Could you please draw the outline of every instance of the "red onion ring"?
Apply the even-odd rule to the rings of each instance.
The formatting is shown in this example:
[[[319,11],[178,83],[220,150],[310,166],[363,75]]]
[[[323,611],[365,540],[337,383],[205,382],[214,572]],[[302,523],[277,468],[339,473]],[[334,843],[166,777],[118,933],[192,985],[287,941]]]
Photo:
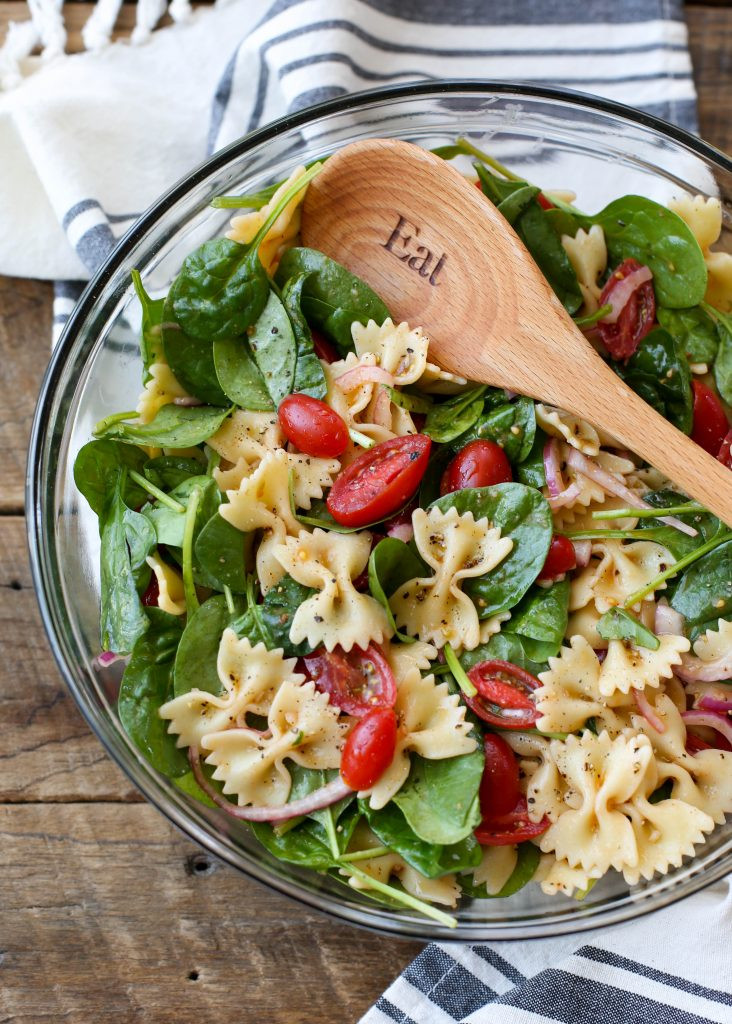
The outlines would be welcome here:
[[[109,651],[102,652],[93,659],[93,666],[100,668],[105,668],[109,667],[116,662],[120,660],[125,660],[124,656]]]
[[[391,414],[391,400],[388,392],[380,387],[372,408],[372,422],[388,430],[391,430],[392,421]]]
[[[414,533],[413,526],[409,523],[398,523],[388,528],[387,535],[407,543],[413,539]]]
[[[719,699],[714,697],[709,694],[705,694],[699,701],[698,708],[706,711],[719,712],[723,713],[732,712],[732,699]]]
[[[652,728],[659,733],[664,733],[666,730],[666,725],[649,702],[643,690],[633,688],[633,695],[638,709]]]
[[[691,654],[683,654],[681,665],[674,668],[674,673],[685,682],[713,682],[722,681],[732,677],[732,650],[713,660],[705,661]]]
[[[578,472],[596,482],[606,491],[626,501],[629,507],[641,509],[648,509],[653,508],[636,495],[624,484],[589,458],[570,446],[566,446],[566,463]],[[672,526],[688,536],[697,536],[698,531],[675,517],[669,516],[658,516],[659,521]]]
[[[203,404],[200,400],[192,396],[185,396],[181,397],[177,397],[173,399],[173,404],[185,407],[192,407],[199,406]]]
[[[711,711],[689,710],[691,711],[682,712],[681,716],[687,726],[692,725],[707,727],[717,732],[721,735],[732,745],[732,723],[727,715],[720,712]]]
[[[543,458],[546,481],[550,497],[558,497],[565,487],[561,472],[559,444],[557,438],[549,438],[545,444],[543,452]]]
[[[233,817],[244,820],[277,823],[308,814],[337,802],[353,792],[339,776],[327,785],[303,798],[278,807],[257,806],[247,807],[240,807],[232,804],[218,793],[206,779],[201,766],[200,751],[193,745],[188,752],[189,760],[196,782],[211,800]]]
[[[573,540],[572,543],[575,551],[576,567],[582,568],[588,565],[591,557],[591,551],[592,543],[590,539],[584,540]]]
[[[367,365],[363,366],[359,365],[346,372],[335,379],[335,383],[344,393],[348,393],[368,382],[379,383],[391,386],[395,385],[393,375],[381,367]]]
[[[685,617],[665,603],[658,603],[655,608],[654,628],[653,630],[656,635],[672,635],[683,636],[684,630]]]
[[[609,324],[615,324],[635,291],[643,284],[653,279],[652,271],[646,266],[641,266],[613,286],[612,299],[612,310],[601,319],[600,323]]]

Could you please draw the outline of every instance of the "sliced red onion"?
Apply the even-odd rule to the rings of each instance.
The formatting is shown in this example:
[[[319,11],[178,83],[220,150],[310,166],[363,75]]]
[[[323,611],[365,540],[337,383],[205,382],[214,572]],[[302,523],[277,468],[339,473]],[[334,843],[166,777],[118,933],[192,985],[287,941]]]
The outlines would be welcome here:
[[[707,693],[702,696],[698,704],[699,709],[707,711],[720,712],[725,713],[732,712],[732,697],[729,699],[719,699]]]
[[[339,801],[354,791],[339,776],[327,785],[303,798],[278,807],[257,806],[239,807],[229,802],[210,785],[203,772],[198,747],[191,746],[188,753],[190,765],[197,783],[211,800],[233,817],[244,820],[276,823],[312,813]]]
[[[113,652],[109,651],[105,651],[96,656],[93,660],[94,667],[107,668],[119,660],[124,660],[124,657]]]
[[[732,650],[716,659],[705,661],[691,654],[683,654],[681,665],[674,668],[674,673],[685,682],[715,682],[729,679],[732,675]]]
[[[650,726],[659,733],[664,733],[666,730],[666,725],[649,702],[643,690],[633,688],[633,694],[637,707]]]
[[[567,444],[566,449],[566,461],[573,469],[597,483],[606,491],[626,501],[629,507],[641,509],[648,509],[652,508],[612,474],[608,472],[591,459]],[[669,516],[658,516],[659,521],[674,527],[688,536],[697,536],[698,531],[675,517]]]
[[[655,608],[655,615],[653,632],[657,635],[670,635],[683,636],[684,630],[685,617],[665,603],[658,603]]]
[[[411,523],[398,523],[388,528],[387,535],[407,543],[413,539],[414,533],[413,527]]]
[[[555,511],[565,506],[573,503],[581,494],[582,490],[579,484],[575,481],[568,486],[559,494],[555,497],[549,497],[548,502],[551,509]]]
[[[582,568],[588,565],[591,557],[592,543],[590,539],[584,540],[573,540],[572,543],[575,551],[576,567]]]
[[[173,404],[185,407],[195,407],[203,404],[199,399],[192,396],[183,396],[181,397],[177,397],[173,399]]]
[[[393,375],[381,367],[366,365],[359,365],[336,378],[335,382],[344,393],[348,393],[368,382],[384,384],[390,386],[394,386],[394,379]]]
[[[602,318],[600,323],[615,324],[635,291],[643,284],[651,280],[653,276],[648,266],[641,266],[613,286],[611,311]]]
[[[713,711],[691,710],[690,711],[682,712],[681,716],[687,726],[700,726],[707,727],[717,732],[721,735],[732,745],[732,723],[726,713]]]
[[[372,419],[373,423],[386,429],[391,430],[392,421],[391,414],[391,402],[389,394],[385,389],[380,388],[373,405],[372,414]]]
[[[543,452],[543,457],[546,481],[550,497],[558,497],[565,487],[561,471],[559,442],[556,438],[549,438],[545,444]]]

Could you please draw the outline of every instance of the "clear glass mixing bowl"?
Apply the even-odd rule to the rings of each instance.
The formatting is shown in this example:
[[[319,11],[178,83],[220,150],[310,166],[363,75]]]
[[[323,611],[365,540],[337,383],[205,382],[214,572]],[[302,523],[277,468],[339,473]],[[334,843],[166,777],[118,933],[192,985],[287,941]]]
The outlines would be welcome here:
[[[148,799],[187,834],[230,865],[280,891],[342,919],[383,931],[427,939],[487,940],[555,935],[626,920],[692,893],[732,870],[732,827],[719,827],[694,859],[669,874],[630,888],[615,874],[596,885],[583,902],[543,895],[534,884],[509,899],[466,902],[457,912],[459,927],[451,931],[408,910],[385,909],[334,880],[275,860],[251,837],[245,825],[190,799],[148,765],[123,733],[114,707],[121,669],[98,670],[98,533],[96,519],[73,486],[72,467],[77,451],[90,437],[93,425],[110,412],[134,407],[141,382],[137,336],[141,312],[130,282],[130,269],[139,268],[149,293],[163,294],[191,248],[224,230],[229,214],[208,206],[213,195],[250,192],[287,176],[292,167],[364,137],[399,137],[431,148],[463,134],[542,187],[575,190],[580,208],[594,210],[621,194],[634,192],[664,202],[682,189],[721,197],[727,224],[732,196],[732,163],[726,156],[677,128],[619,105],[558,90],[484,82],[446,82],[401,86],[341,98],[289,116],[246,137],[211,158],[176,185],[138,220],[91,282],[68,323],[45,377],[32,431],[28,477],[28,531],[34,579],[49,640],[65,680],[87,721],[113,758]],[[725,228],[719,248],[732,249],[729,226]]]

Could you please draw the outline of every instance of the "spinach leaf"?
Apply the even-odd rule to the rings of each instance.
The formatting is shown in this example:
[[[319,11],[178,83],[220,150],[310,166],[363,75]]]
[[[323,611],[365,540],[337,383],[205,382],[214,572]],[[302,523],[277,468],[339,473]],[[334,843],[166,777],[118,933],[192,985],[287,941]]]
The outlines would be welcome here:
[[[487,892],[485,884],[476,885],[472,877],[463,877],[459,879],[464,895],[474,898],[483,899],[491,898],[496,899],[506,898],[513,895],[521,889],[534,877],[540,861],[540,849],[531,842],[526,841],[519,844],[517,850],[517,862],[512,874],[499,892],[492,895]]]
[[[721,396],[728,404],[732,404],[732,317],[704,304],[716,321],[716,328],[719,341],[719,345],[714,367],[715,382]]]
[[[513,482],[483,488],[467,489],[452,493],[438,499],[432,504],[444,512],[454,506],[460,515],[470,511],[476,520],[485,517],[501,530],[501,537],[509,536],[513,542],[513,548],[507,557],[485,576],[465,581],[464,591],[473,598],[481,619],[512,608],[519,602],[536,578],[544,565],[552,534],[552,516],[547,501],[538,490]]]
[[[438,443],[445,443],[451,441],[465,432],[477,421],[483,411],[486,386],[480,386],[465,391],[431,407],[427,415],[422,431]]]
[[[698,514],[684,516],[683,520],[698,531],[697,537],[691,537],[670,526],[665,526],[653,518],[640,518],[636,530],[653,530],[653,539],[668,549],[677,561],[717,535],[724,528],[718,518],[702,508]],[[669,489],[663,489],[658,491],[645,493],[643,497],[647,504],[659,508],[678,506],[688,501],[687,496]]]
[[[424,575],[427,566],[416,552],[406,543],[396,538],[386,537],[375,546],[370,555],[368,565],[369,588],[372,596],[384,607],[389,621],[398,639],[411,643],[413,639],[398,632],[388,600],[401,585],[411,579]]]
[[[473,166],[478,176],[482,191],[497,207],[514,193],[527,187],[528,183],[522,180],[506,180],[494,174],[481,164],[475,162]],[[465,150],[459,150],[461,154]]]
[[[178,449],[196,446],[212,436],[230,413],[231,409],[214,408],[209,406],[199,406],[189,407],[169,404],[160,408],[154,419],[148,424],[120,421],[108,423],[104,420],[97,425],[94,431],[95,437],[105,439],[115,439],[128,444],[145,445]]]
[[[413,754],[409,777],[393,799],[417,837],[430,844],[451,845],[465,840],[481,820],[479,789],[484,763],[483,745],[479,743],[475,752],[441,760],[429,760]]]
[[[215,808],[216,804],[199,786],[192,771],[188,771],[183,775],[174,779],[173,782],[176,788],[208,807]]]
[[[151,299],[144,288],[140,274],[137,270],[133,268],[131,275],[135,290],[142,309],[140,348],[144,371],[143,376],[143,385],[151,378],[149,371],[151,364],[161,361],[163,353],[162,332],[163,311],[165,300],[161,298],[155,300]]]
[[[536,421],[534,403],[530,398],[521,397],[514,402],[503,404],[487,412],[483,412],[467,430],[452,441],[450,447],[452,452],[456,452],[475,439],[488,439],[501,446],[512,463],[521,463],[531,452],[536,434]]]
[[[182,548],[185,523],[186,509],[192,491],[197,488],[200,493],[194,529],[194,537],[216,512],[221,500],[221,494],[212,478],[205,476],[188,477],[170,492],[170,496],[183,506],[182,511],[176,511],[158,502],[143,507],[142,514],[154,527],[158,544],[163,544],[169,547]]]
[[[126,507],[123,515],[126,540],[129,551],[130,565],[138,594],[143,594],[148,585],[152,572],[146,560],[156,546],[156,536],[154,530],[144,516]]]
[[[657,319],[660,325],[674,337],[680,349],[691,363],[712,363],[717,353],[718,341],[714,323],[700,305],[687,309],[670,309],[659,307],[657,311]]]
[[[141,568],[140,561],[145,544],[141,540],[148,529],[147,540],[154,545],[154,536],[144,517],[130,510],[124,501],[126,470],[121,470],[114,488],[108,496],[100,520],[101,547],[100,556],[101,598],[100,627],[102,648],[120,654],[129,653],[147,629],[149,622],[138,593],[138,572]],[[132,535],[135,554],[134,559],[127,539]]]
[[[121,470],[126,468],[141,472],[147,460],[147,454],[141,449],[112,440],[97,440],[86,443],[80,450],[75,460],[73,472],[75,484],[97,516],[101,516],[106,502],[115,486]],[[137,507],[147,499],[147,493],[125,475],[124,502],[131,507]]]
[[[576,214],[581,226],[588,228],[595,223],[600,224],[605,234],[609,257],[609,266],[615,267],[628,257],[650,267],[654,278],[653,282],[658,305],[672,308],[687,308],[699,304],[704,297],[707,281],[707,271],[702,252],[691,230],[677,214],[653,201],[639,196],[628,195],[612,202],[597,214],[592,216]]]
[[[173,662],[181,634],[180,618],[151,607],[147,612],[150,618],[148,631],[136,641],[122,679],[118,700],[118,714],[126,733],[155,769],[172,778],[183,777],[190,769],[184,752],[176,747],[175,738],[167,732],[168,723],[158,715],[159,708],[173,696]]]
[[[457,843],[446,845],[429,843],[419,838],[407,822],[403,814],[392,801],[379,810],[373,810],[367,800],[360,800],[359,806],[371,829],[384,845],[400,855],[406,862],[426,877],[437,878],[449,873],[477,867],[482,858],[481,847],[471,833]]]
[[[186,333],[176,319],[171,292],[167,297],[163,315],[162,334],[165,357],[175,377],[188,393],[211,405],[224,406],[228,405],[228,400],[218,380],[214,359],[212,340],[207,338],[197,338]]]
[[[676,340],[664,329],[658,328],[651,331],[641,342],[637,350],[625,364],[612,363],[615,372],[641,397],[684,433],[689,434],[692,427],[693,403],[689,365]]]
[[[227,585],[233,593],[244,593],[246,589],[247,563],[251,553],[254,534],[244,534],[215,511],[201,528],[194,541],[193,558],[194,575],[202,584],[221,591]]]
[[[244,245],[226,238],[217,238],[204,243],[186,257],[179,273],[170,289],[169,300],[172,304],[173,318],[189,337],[210,343],[221,338],[240,336],[254,323],[263,310],[269,294],[269,283],[258,253],[260,238],[255,239],[256,244]]]
[[[540,270],[559,299],[570,314],[574,313],[582,306],[583,298],[574,269],[559,237],[545,211],[535,202],[531,202],[518,218],[514,226]]]
[[[543,430],[537,426],[532,447],[524,460],[520,462],[516,468],[516,474],[518,481],[526,485],[540,489],[546,485],[546,478],[543,455],[547,437]]]
[[[270,854],[280,860],[300,866],[323,872],[337,866],[337,862],[323,837],[318,837],[302,825],[281,834],[266,823],[251,823],[252,832]]]
[[[288,280],[282,291],[282,300],[292,325],[296,348],[296,362],[293,386],[293,392],[306,394],[320,400],[324,400],[327,393],[327,385],[320,361],[315,353],[310,329],[301,309],[304,288],[308,275],[301,274]]]
[[[624,609],[619,607],[613,607],[601,616],[596,627],[600,636],[607,640],[616,639],[627,641],[636,646],[656,650],[660,647],[660,641],[656,635],[642,624],[639,620]]]
[[[280,262],[275,279],[282,286],[290,278],[303,273],[309,275],[303,288],[302,310],[308,322],[321,330],[332,339],[343,354],[353,349],[351,325],[354,321],[364,324],[373,319],[380,326],[389,316],[389,311],[381,300],[370,287],[338,263],[316,250],[305,248],[292,248],[285,253]]]
[[[174,693],[176,697],[195,688],[217,695],[221,693],[222,687],[217,670],[218,650],[223,632],[234,618],[228,608],[226,600],[221,594],[209,598],[190,616],[180,637],[174,665]]]
[[[248,341],[244,338],[223,338],[213,342],[213,358],[216,375],[222,390],[228,399],[242,409],[260,411],[268,411],[273,409],[273,404],[263,377],[252,356]]]
[[[460,662],[466,671],[483,661],[494,660],[508,661],[536,676],[540,672],[544,671],[547,666],[545,662],[534,660],[530,655],[535,652],[536,642],[519,634],[507,633],[504,626],[502,631],[491,637],[488,642],[470,651],[464,651],[460,657]]]
[[[247,636],[253,646],[261,641],[269,650],[281,648],[285,657],[300,657],[312,652],[312,648],[304,641],[295,645],[290,639],[290,630],[293,617],[300,605],[315,592],[294,580],[291,576],[285,575],[276,585],[268,590],[261,604],[256,604],[253,595],[249,595],[249,601],[247,611],[231,624],[239,636]]]
[[[279,405],[283,398],[292,393],[296,366],[297,352],[293,328],[284,306],[276,293],[272,291],[249,339],[253,355],[275,407]]]
[[[429,395],[423,394],[416,390],[402,390],[386,386],[392,403],[411,412],[415,412],[425,414],[429,413],[433,404],[433,400]]]
[[[535,198],[541,192],[538,187],[530,185],[525,185],[514,190],[499,203],[497,208],[511,225],[514,225],[519,218],[527,209],[530,205],[535,203]]]
[[[164,490],[171,490],[191,477],[200,475],[205,467],[204,463],[192,457],[174,456],[159,456],[145,462],[144,469],[144,476],[155,485]]]
[[[732,538],[712,551],[698,559],[683,573],[670,602],[673,608],[685,616],[687,629],[696,624],[719,618],[728,618],[732,612]]]
[[[542,663],[558,654],[567,628],[570,591],[570,580],[562,580],[547,588],[538,586],[531,589],[513,611],[511,619],[503,626],[503,633],[517,634],[521,637],[525,653],[534,661]]]

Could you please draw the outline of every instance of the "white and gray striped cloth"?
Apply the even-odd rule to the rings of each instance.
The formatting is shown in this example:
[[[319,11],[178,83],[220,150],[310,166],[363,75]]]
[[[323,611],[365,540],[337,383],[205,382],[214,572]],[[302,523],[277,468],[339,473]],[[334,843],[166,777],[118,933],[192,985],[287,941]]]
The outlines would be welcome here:
[[[320,100],[381,84],[450,77],[519,80],[563,85],[638,106],[692,130],[696,127],[695,98],[684,23],[679,0],[348,0],[237,0],[195,13],[190,20],[154,33],[144,47],[115,45],[105,51],[57,59],[29,76],[14,91],[0,95],[0,144],[3,184],[0,194],[0,273],[59,279],[55,327],[63,327],[83,280],[97,268],[140,211],[205,156],[266,121]],[[726,880],[673,907],[616,929],[530,942],[428,946],[365,1016],[362,1024],[544,1024],[550,1020],[573,1024],[732,1024],[732,889]]]

